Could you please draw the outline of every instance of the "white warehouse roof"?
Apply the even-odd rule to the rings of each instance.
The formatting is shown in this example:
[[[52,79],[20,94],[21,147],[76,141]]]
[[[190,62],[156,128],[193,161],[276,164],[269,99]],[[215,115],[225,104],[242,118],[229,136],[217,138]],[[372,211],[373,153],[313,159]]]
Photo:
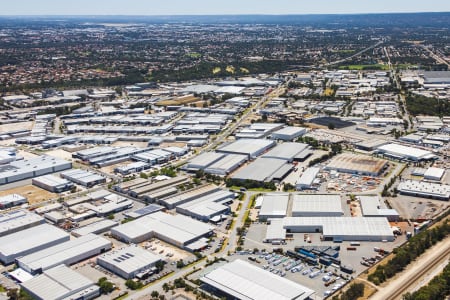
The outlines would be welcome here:
[[[435,155],[429,151],[428,151],[413,147],[401,145],[399,144],[392,143],[390,144],[384,145],[377,148],[379,152],[380,151],[387,154],[399,157],[406,158],[414,160],[424,160],[433,158]]]
[[[306,216],[310,215],[321,216],[327,216],[331,214],[336,216],[343,215],[343,211],[342,207],[341,198],[339,195],[323,195],[313,194],[315,195],[307,194],[302,195],[298,194],[293,195],[292,216]]]
[[[263,200],[259,215],[264,218],[279,217],[285,217],[287,213],[288,206],[289,200],[289,194],[285,193],[268,193],[263,196]]]
[[[299,284],[266,271],[245,261],[238,259],[214,270],[200,279],[202,281],[238,299],[247,300],[262,299],[290,300],[294,299],[299,300],[307,299],[315,292]]]

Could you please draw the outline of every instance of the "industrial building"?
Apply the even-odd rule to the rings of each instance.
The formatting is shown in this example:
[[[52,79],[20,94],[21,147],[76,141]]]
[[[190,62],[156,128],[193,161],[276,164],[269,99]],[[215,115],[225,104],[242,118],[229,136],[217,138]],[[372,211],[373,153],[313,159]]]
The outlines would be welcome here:
[[[19,267],[32,274],[39,274],[45,271],[61,264],[64,264],[68,266],[91,257],[105,252],[111,249],[112,243],[103,237],[97,236],[94,234],[87,234],[87,235],[50,247],[16,259],[16,262]]]
[[[116,167],[114,170],[115,173],[118,173],[122,175],[128,175],[130,174],[144,171],[152,167],[151,166],[151,165],[147,163],[143,162],[134,162],[124,166]]]
[[[272,133],[271,137],[275,140],[292,141],[306,133],[307,129],[303,127],[298,127],[288,126],[283,128]]]
[[[0,215],[0,237],[16,232],[32,227],[36,226],[45,222],[44,218],[34,213],[23,210],[16,210],[1,214]]]
[[[398,191],[402,194],[408,195],[416,197],[427,198],[442,200],[446,200],[446,201],[450,200],[450,185],[428,182],[420,181],[406,180],[400,182],[397,188]]]
[[[211,164],[206,168],[204,170],[205,173],[223,176],[225,176],[229,174],[235,170],[243,164],[249,159],[246,155],[232,154],[227,154],[229,155],[224,155],[221,159]]]
[[[276,275],[250,263],[238,259],[234,261],[217,268],[199,279],[209,287],[217,297],[224,297],[228,299],[241,299],[245,300],[256,299],[301,300],[309,300],[313,298],[314,291],[290,280]]]
[[[208,225],[185,216],[179,215],[172,215],[161,212],[157,212],[138,219],[121,225],[111,229],[111,235],[120,240],[129,243],[139,243],[154,237],[181,248],[187,248],[189,244],[209,235],[213,232],[214,227]]]
[[[19,160],[13,161],[8,164],[0,166],[0,185],[40,176],[65,170],[70,169],[72,166],[71,162],[65,161],[65,160],[45,155],[34,158],[23,160]]]
[[[153,182],[147,180],[143,181],[139,180],[135,180],[128,182],[123,183],[114,187],[114,189],[122,193],[127,194],[135,198],[145,199],[146,201],[151,202],[161,198],[163,194],[164,195],[170,195],[177,192],[176,186],[178,186],[188,182],[189,178],[185,176],[179,176],[175,177]],[[162,192],[161,196],[158,192]]]
[[[25,290],[33,299],[42,300],[52,300],[75,299],[88,300],[96,298],[100,295],[100,288],[93,281],[63,265],[59,265],[51,269],[46,270],[40,275],[21,283],[21,288]]]
[[[133,201],[125,197],[116,194],[112,194],[108,193],[107,195],[103,196],[99,199],[92,198],[90,199],[95,200],[88,203],[82,203],[71,206],[69,209],[72,212],[79,214],[89,211],[95,212],[98,217],[102,217],[128,209],[133,207],[134,203]],[[100,201],[94,201],[96,200],[102,200]]]
[[[320,167],[310,167],[305,170],[299,178],[296,183],[296,189],[298,190],[302,190],[313,189],[315,185],[317,176],[320,171]]]
[[[317,194],[293,194],[292,215],[294,217],[306,217],[333,216],[338,217],[344,214],[340,195],[325,194],[321,195]]]
[[[43,224],[33,227],[7,235],[0,238],[0,261],[5,265],[13,263],[16,258],[56,245],[69,240],[70,238],[67,233],[57,227],[46,224]]]
[[[347,153],[343,153],[334,157],[330,162],[325,168],[327,170],[334,170],[338,172],[363,175],[370,176],[378,176],[384,171],[387,166],[387,162],[386,160],[363,155],[353,154]]]
[[[185,167],[186,170],[194,171],[207,169],[207,167],[223,158],[225,154],[213,152],[204,152],[195,157],[188,162]]]
[[[262,139],[240,139],[236,141],[225,145],[219,148],[216,152],[222,153],[247,155],[249,159],[253,159],[262,154],[269,149],[276,145],[275,141],[268,140]]]
[[[220,188],[212,184],[207,184],[187,191],[180,194],[177,194],[157,201],[159,204],[163,205],[169,209],[172,209],[180,205],[195,199],[215,192],[220,191]]]
[[[213,217],[220,215],[227,214],[230,212],[230,208],[227,204],[233,201],[235,194],[226,190],[219,190],[214,192],[198,198],[193,199],[190,201],[183,204],[177,206],[176,209],[177,212],[191,217],[202,221],[206,222],[210,221]]]
[[[413,147],[392,143],[390,144],[384,145],[377,148],[376,152],[390,158],[399,159],[401,160],[420,161],[432,160],[436,158],[436,155],[429,151]]]
[[[445,169],[441,168],[440,168],[431,167],[427,169],[424,174],[424,179],[432,181],[441,181],[445,174]]]
[[[277,145],[262,156],[262,157],[267,158],[273,158],[278,159],[285,160],[289,162],[296,161],[304,161],[308,156],[312,154],[309,145],[301,143],[287,142]]]
[[[288,208],[289,200],[289,193],[267,193],[262,196],[263,198],[261,208],[259,214],[259,221],[266,221],[269,219],[278,218],[282,218],[286,216]]]
[[[93,234],[100,234],[104,233],[108,231],[112,228],[118,225],[118,222],[116,222],[112,220],[107,219],[103,219],[101,220],[82,227],[76,229],[71,232],[72,235],[76,237],[84,236],[92,233]]]
[[[160,211],[164,209],[164,207],[156,204],[151,204],[139,209],[129,212],[124,212],[124,214],[126,217],[136,219],[144,216],[150,214]]]
[[[96,174],[92,172],[79,169],[74,169],[72,170],[66,171],[61,173],[61,177],[69,180],[77,184],[81,185],[85,187],[92,187],[98,184],[101,184],[106,182],[106,178],[100,175]]]
[[[1,196],[0,199],[0,210],[9,208],[27,203],[27,198],[24,197],[18,194],[11,194],[9,195]]]
[[[116,250],[114,250],[97,257],[97,264],[117,275],[125,279],[132,279],[142,274],[151,273],[157,262],[161,261],[161,257],[141,248],[141,247],[135,245]]]
[[[390,222],[394,222],[399,220],[399,213],[394,209],[389,209],[383,206],[378,196],[357,196],[358,200],[359,199],[362,215],[366,217],[383,217],[387,218]]]
[[[265,242],[270,242],[274,240],[285,240],[287,232],[292,233],[308,233],[321,232],[323,236],[324,240],[337,242],[346,241],[394,241],[394,236],[392,230],[386,218],[376,217],[286,217],[270,224],[267,229]]]
[[[243,168],[237,171],[231,178],[235,180],[239,180],[243,181],[247,180],[251,180],[263,182],[280,181],[286,177],[292,170],[294,166],[285,160],[273,158],[260,157]]]
[[[52,175],[46,175],[38,177],[32,179],[32,184],[48,191],[55,193],[59,193],[64,192],[69,190],[74,186],[73,183],[66,179],[62,178]]]

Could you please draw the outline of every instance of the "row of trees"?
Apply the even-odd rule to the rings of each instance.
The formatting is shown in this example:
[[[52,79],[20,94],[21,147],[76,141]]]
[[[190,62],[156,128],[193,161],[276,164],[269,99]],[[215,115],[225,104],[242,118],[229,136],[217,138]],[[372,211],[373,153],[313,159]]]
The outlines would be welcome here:
[[[271,190],[276,190],[276,186],[274,182],[264,182],[246,179],[247,180],[241,180],[237,179],[227,178],[226,181],[226,186],[229,187],[234,186],[238,186],[243,187],[249,189],[257,189],[259,188]]]
[[[450,262],[444,269],[440,275],[434,277],[426,286],[422,287],[417,291],[413,293],[408,293],[403,296],[403,300],[437,300],[446,299],[450,294]]]
[[[450,234],[450,225],[447,219],[442,225],[437,226],[432,229],[423,231],[411,238],[408,243],[398,248],[394,249],[395,256],[384,265],[379,265],[373,273],[368,276],[368,280],[377,285],[379,285],[403,270],[407,265],[422,254],[429,248]]]
[[[446,100],[441,100],[418,95],[409,94],[406,98],[406,104],[409,112],[414,116],[419,115],[441,116],[446,116],[450,115],[450,102]]]
[[[351,285],[350,286],[345,292],[344,292],[339,296],[337,295],[332,298],[332,300],[355,300],[364,295],[364,284],[360,283],[355,283]]]

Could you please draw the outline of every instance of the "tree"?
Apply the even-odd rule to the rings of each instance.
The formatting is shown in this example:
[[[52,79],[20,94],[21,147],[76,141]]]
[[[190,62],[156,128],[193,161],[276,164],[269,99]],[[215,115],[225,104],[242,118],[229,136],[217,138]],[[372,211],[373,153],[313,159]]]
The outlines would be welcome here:
[[[151,292],[151,297],[154,298],[158,298],[159,294],[158,291],[155,290]]]
[[[97,284],[100,288],[101,295],[102,294],[107,294],[111,293],[114,289],[114,285],[112,282],[108,281],[106,277],[103,277],[98,280]]]
[[[329,124],[328,122],[328,129],[333,130],[335,129],[335,124],[330,122]]]

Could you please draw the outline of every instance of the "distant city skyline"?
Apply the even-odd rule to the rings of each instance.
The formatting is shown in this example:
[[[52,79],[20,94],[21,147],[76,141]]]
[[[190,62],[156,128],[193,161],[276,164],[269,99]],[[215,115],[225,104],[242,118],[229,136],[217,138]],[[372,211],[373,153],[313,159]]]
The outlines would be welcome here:
[[[56,0],[16,0],[3,2],[0,14],[4,16],[9,15],[223,15],[246,14],[352,14],[379,13],[434,12],[450,12],[450,0],[444,0],[382,0],[372,1],[350,0],[316,0],[312,1],[298,0],[230,0],[226,1],[186,0],[167,0],[163,1],[141,0],[74,0],[70,1]]]

